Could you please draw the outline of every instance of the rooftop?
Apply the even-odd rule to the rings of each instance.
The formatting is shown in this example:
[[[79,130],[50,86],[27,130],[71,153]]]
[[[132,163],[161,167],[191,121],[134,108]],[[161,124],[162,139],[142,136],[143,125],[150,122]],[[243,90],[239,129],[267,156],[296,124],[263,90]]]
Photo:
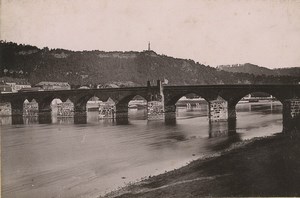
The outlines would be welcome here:
[[[35,85],[60,85],[69,86],[69,83],[67,82],[55,82],[45,81],[41,81],[43,82],[39,82],[39,83]]]

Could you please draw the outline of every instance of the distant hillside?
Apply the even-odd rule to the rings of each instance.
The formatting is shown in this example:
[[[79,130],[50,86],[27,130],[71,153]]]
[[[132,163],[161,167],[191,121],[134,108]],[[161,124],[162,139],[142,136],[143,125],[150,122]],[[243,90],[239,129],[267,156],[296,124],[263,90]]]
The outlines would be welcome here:
[[[294,76],[299,77],[300,75],[300,67],[292,67],[290,68],[285,68],[273,69],[273,72],[274,70],[277,74],[278,75]]]
[[[263,75],[257,76],[244,73],[233,73],[216,69],[190,60],[180,59],[157,54],[153,51],[135,52],[114,52],[92,51],[72,51],[61,49],[50,49],[46,48],[40,49],[36,47],[27,45],[18,45],[14,43],[9,43],[0,41],[0,77],[9,77],[27,79],[30,83],[35,84],[41,81],[66,81],[73,85],[79,85],[116,84],[119,86],[128,86],[145,85],[147,80],[167,79],[171,85],[198,84],[211,84],[264,83],[294,83],[300,81],[300,76],[292,78],[288,76],[278,77],[266,77]]]
[[[248,63],[244,64],[226,65],[221,65],[217,67],[220,70],[237,73],[245,73],[257,75],[267,75],[272,76],[270,75],[277,76],[292,76],[299,77],[300,75],[300,68],[298,67],[286,68],[274,69],[270,69],[252,64]]]

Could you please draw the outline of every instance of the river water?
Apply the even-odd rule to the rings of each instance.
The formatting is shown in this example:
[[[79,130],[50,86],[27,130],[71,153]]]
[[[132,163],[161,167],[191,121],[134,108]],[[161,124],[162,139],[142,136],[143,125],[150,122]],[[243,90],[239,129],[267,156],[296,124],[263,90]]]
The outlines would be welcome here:
[[[184,165],[193,160],[205,155],[209,155],[227,148],[233,143],[255,137],[270,135],[282,131],[282,117],[281,112],[282,108],[279,102],[268,102],[264,103],[246,103],[237,105],[237,116],[236,135],[228,136],[226,123],[210,125],[208,121],[206,104],[197,109],[178,108],[176,125],[167,125],[162,121],[145,121],[145,111],[132,109],[129,111],[130,125],[117,125],[111,120],[98,120],[97,115],[93,112],[88,113],[88,124],[73,124],[72,119],[61,120],[54,118],[52,124],[38,124],[35,119],[26,120],[24,125],[11,125],[9,116],[1,119],[2,179],[2,198],[69,197],[97,197],[126,184],[150,175],[156,175]]]

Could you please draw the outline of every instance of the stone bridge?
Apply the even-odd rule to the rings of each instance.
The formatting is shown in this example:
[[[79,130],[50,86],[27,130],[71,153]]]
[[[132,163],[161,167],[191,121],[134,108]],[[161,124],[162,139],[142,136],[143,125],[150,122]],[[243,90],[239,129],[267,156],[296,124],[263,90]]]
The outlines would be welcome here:
[[[193,93],[205,99],[209,105],[209,119],[211,122],[216,121],[227,121],[236,119],[236,115],[235,106],[242,98],[248,94],[255,92],[264,92],[270,94],[278,99],[283,105],[283,131],[292,131],[295,127],[299,129],[300,117],[300,85],[211,85],[198,85],[176,86],[162,86],[159,80],[156,85],[151,87],[149,81],[146,87],[109,88],[101,89],[90,89],[68,90],[26,92],[20,93],[0,94],[0,102],[10,102],[11,104],[13,123],[18,123],[18,121],[23,114],[23,104],[26,99],[30,101],[34,99],[38,104],[39,108],[39,120],[47,122],[51,117],[51,101],[56,98],[60,99],[64,102],[68,99],[74,103],[74,123],[86,122],[86,105],[88,100],[94,96],[98,97],[102,101],[106,101],[109,97],[115,102],[116,106],[115,118],[118,123],[128,123],[128,102],[138,95],[149,101],[161,101],[164,105],[164,117],[167,124],[176,121],[176,102],[183,96]]]

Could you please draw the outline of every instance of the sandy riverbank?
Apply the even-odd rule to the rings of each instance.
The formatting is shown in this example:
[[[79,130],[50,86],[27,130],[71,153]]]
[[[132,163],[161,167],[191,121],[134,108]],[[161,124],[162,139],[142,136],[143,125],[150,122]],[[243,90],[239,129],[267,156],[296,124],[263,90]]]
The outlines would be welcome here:
[[[180,198],[185,197],[216,196],[279,196],[283,197],[288,196],[300,196],[300,135],[288,136],[279,134],[265,138],[258,138],[236,144],[228,150],[216,154],[215,156],[197,160],[182,168],[160,175],[156,176],[126,187],[105,196],[107,197],[176,197]]]

